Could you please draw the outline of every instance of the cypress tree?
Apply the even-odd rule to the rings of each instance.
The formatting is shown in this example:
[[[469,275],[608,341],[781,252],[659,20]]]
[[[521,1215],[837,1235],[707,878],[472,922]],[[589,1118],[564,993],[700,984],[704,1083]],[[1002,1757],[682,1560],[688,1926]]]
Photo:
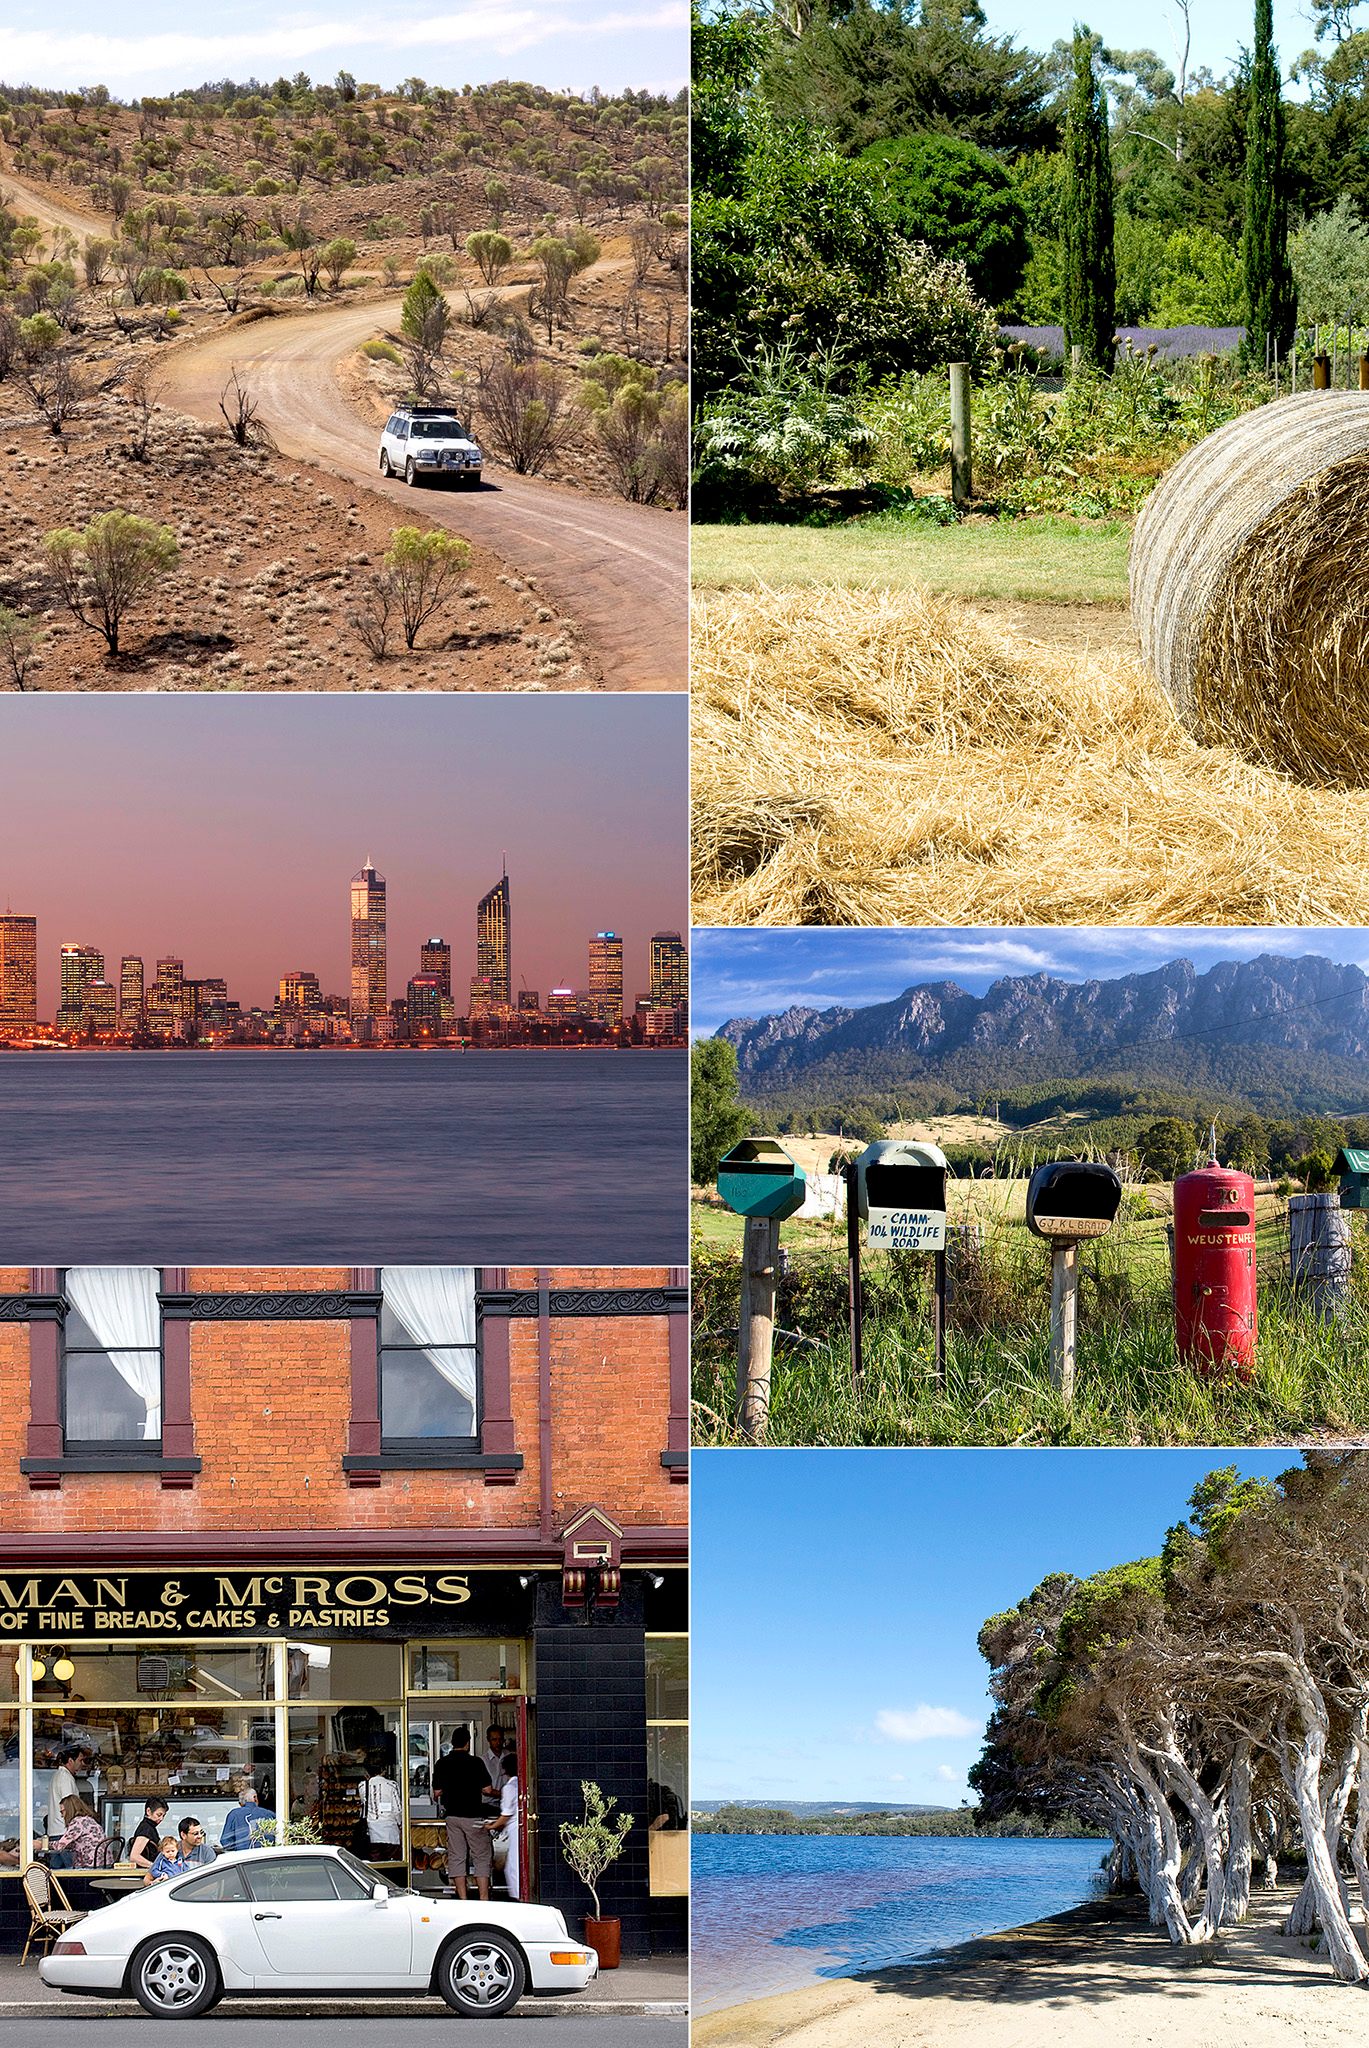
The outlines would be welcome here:
[[[1255,43],[1250,79],[1250,99],[1247,120],[1243,254],[1248,312],[1244,357],[1250,366],[1262,370],[1273,345],[1285,354],[1293,337],[1296,315],[1296,294],[1287,247],[1287,190],[1284,160],[1285,116],[1272,29],[1272,0],[1255,0]]]
[[[1064,225],[1064,323],[1067,346],[1079,345],[1085,362],[1105,370],[1112,366],[1115,325],[1114,213],[1106,93],[1094,70],[1094,39],[1087,27],[1077,27],[1073,41],[1073,79],[1066,116],[1066,211]]]

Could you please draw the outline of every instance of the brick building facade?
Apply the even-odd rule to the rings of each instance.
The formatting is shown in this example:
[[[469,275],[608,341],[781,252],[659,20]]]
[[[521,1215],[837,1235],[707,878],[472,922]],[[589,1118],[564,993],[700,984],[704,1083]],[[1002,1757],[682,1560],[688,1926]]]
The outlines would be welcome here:
[[[604,1910],[622,1917],[627,1951],[684,1946],[687,1790],[684,1774],[688,1393],[686,1275],[673,1269],[130,1269],[0,1269],[0,1856],[0,1880],[17,1871],[41,1837],[46,1789],[61,1746],[83,1740],[96,1752],[90,1789],[110,1833],[119,1834],[151,1786],[214,1821],[247,1783],[337,1841],[351,1838],[359,1781],[380,1754],[404,1793],[403,1865],[418,1884],[441,1883],[441,1835],[429,1781],[454,1728],[499,1726],[521,1754],[524,1895],[562,1906],[575,1926],[588,1901],[559,1854],[559,1824],[579,1812],[581,1779],[593,1779],[635,1817],[626,1852],[605,1881]],[[0,1881],[0,1926],[17,1925],[17,1885]]]

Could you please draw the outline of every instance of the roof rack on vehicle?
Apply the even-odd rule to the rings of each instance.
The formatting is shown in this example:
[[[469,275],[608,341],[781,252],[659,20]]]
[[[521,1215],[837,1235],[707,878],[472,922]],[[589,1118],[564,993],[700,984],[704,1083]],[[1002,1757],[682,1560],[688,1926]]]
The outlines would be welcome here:
[[[397,411],[416,417],[456,417],[456,406],[452,404],[432,404],[402,403],[397,407]]]

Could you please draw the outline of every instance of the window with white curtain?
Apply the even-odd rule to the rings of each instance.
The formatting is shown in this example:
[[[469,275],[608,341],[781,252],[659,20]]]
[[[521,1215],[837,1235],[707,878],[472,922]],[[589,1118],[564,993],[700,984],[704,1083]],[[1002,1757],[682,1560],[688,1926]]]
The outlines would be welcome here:
[[[443,1266],[407,1266],[382,1269],[379,1350],[382,1443],[388,1447],[435,1441],[475,1444],[478,1433],[478,1389],[475,1268]]]
[[[144,1267],[79,1267],[66,1270],[63,1289],[67,1303],[63,1347],[63,1408],[65,1441],[69,1447],[148,1446],[160,1443],[162,1427],[162,1333],[159,1301],[160,1269]]]

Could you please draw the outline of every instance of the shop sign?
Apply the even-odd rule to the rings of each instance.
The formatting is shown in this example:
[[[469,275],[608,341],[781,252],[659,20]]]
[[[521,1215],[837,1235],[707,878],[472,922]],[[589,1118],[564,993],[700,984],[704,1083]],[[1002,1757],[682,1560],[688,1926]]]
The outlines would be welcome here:
[[[471,1575],[457,1571],[395,1570],[228,1571],[75,1573],[11,1573],[0,1575],[0,1637],[163,1635],[203,1635],[375,1631],[434,1633],[453,1623],[472,1598]]]

